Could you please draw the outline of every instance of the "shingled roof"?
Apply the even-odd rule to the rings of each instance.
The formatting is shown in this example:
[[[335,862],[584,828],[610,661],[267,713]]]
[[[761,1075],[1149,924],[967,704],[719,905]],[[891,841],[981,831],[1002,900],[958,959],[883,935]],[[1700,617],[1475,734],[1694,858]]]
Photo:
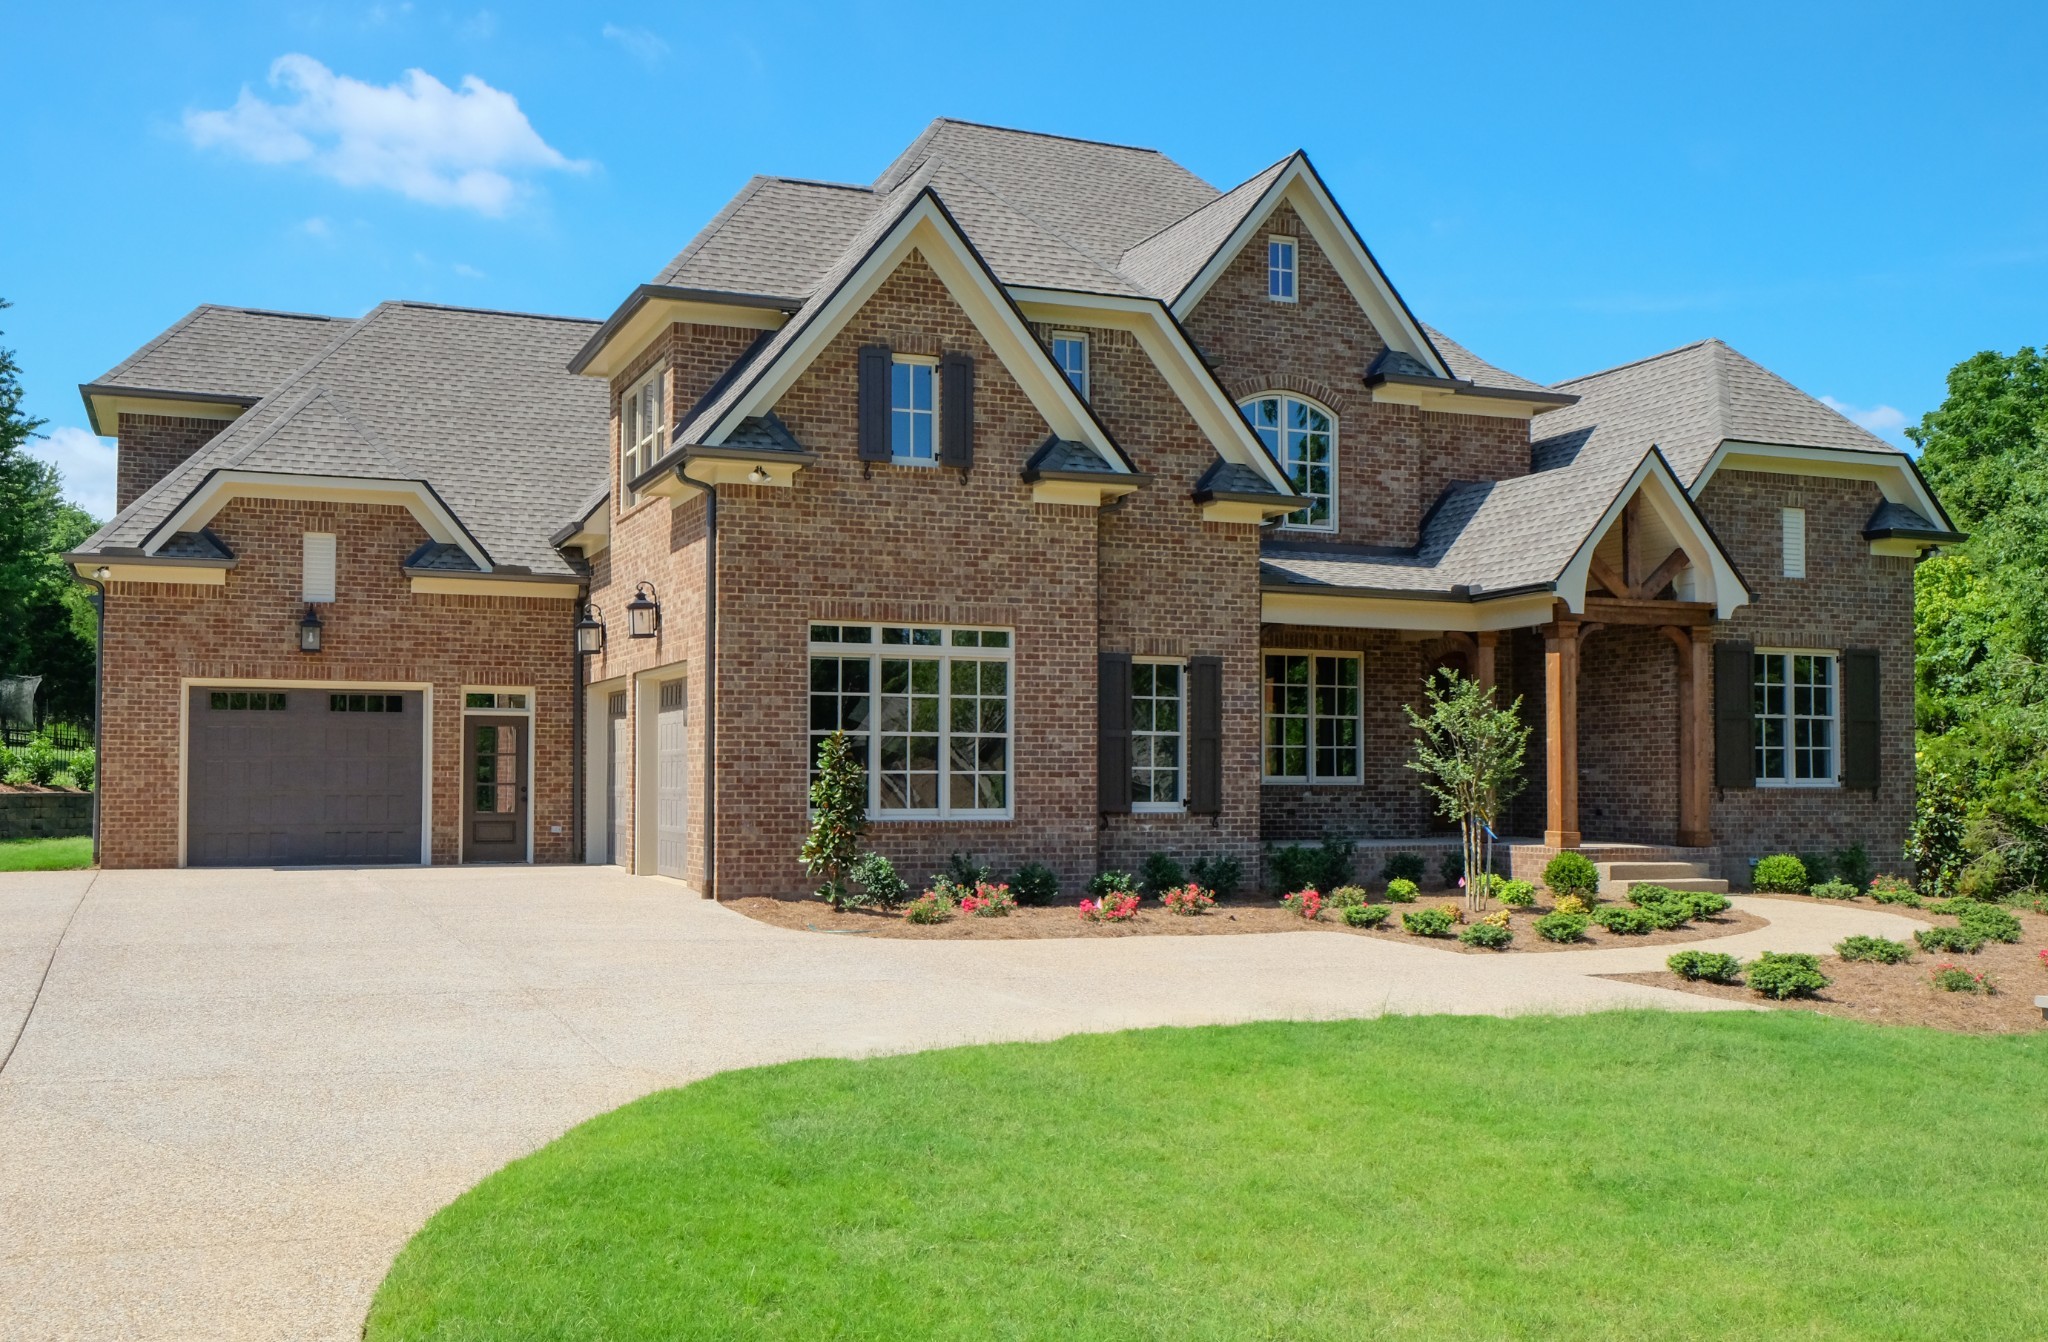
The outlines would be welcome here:
[[[207,304],[198,307],[114,367],[81,388],[90,416],[94,394],[152,394],[182,399],[253,403],[305,362],[350,329],[351,319]],[[94,424],[97,430],[111,434],[115,426]]]

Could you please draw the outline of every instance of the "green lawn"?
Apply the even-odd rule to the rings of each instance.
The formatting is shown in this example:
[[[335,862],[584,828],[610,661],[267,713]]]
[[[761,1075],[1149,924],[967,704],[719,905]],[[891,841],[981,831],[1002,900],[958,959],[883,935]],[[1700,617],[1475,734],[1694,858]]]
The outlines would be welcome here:
[[[92,840],[89,836],[49,839],[25,839],[0,841],[0,872],[56,870],[86,868],[92,865]]]
[[[499,1172],[434,1217],[398,1259],[371,1308],[367,1338],[1646,1339],[2048,1338],[2048,1036],[1975,1038],[1784,1014],[1619,1014],[1573,1019],[1416,1018],[1140,1032],[853,1062],[810,1062],[724,1075],[615,1110]]]

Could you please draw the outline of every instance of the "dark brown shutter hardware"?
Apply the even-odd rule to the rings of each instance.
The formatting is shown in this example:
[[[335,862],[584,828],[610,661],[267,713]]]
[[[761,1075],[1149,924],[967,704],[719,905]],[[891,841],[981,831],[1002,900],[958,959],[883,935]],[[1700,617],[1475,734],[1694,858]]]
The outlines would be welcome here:
[[[965,470],[973,466],[974,409],[973,404],[974,358],[965,352],[950,352],[942,355],[939,368],[941,417],[939,455],[941,464]]]
[[[1103,814],[1128,814],[1131,809],[1130,727],[1131,709],[1131,656],[1127,653],[1102,652],[1098,658],[1098,787],[1099,809]]]
[[[1881,782],[1882,732],[1880,658],[1876,649],[1849,649],[1842,652],[1841,665],[1844,734],[1842,764],[1842,785],[1848,789],[1875,790]]]
[[[886,462],[892,459],[891,428],[891,408],[892,350],[887,345],[868,345],[860,348],[858,367],[858,458],[864,462]]]
[[[1222,658],[1215,656],[1195,656],[1189,662],[1189,753],[1188,811],[1193,814],[1219,814],[1221,810]]]
[[[1715,756],[1714,774],[1716,786],[1723,789],[1751,789],[1755,786],[1753,694],[1753,645],[1742,642],[1721,642],[1714,644],[1714,734]]]

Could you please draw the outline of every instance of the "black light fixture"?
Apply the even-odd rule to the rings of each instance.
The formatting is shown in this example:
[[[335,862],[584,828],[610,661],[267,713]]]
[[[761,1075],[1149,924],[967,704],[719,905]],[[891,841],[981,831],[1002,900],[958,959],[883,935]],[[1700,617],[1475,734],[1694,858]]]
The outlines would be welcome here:
[[[307,653],[318,653],[322,646],[322,625],[314,605],[308,603],[304,616],[298,626],[300,651]]]
[[[656,637],[660,628],[660,608],[656,599],[656,591],[652,583],[643,581],[636,586],[634,598],[626,607],[629,637],[637,639]]]
[[[586,603],[582,616],[575,626],[575,644],[577,652],[582,655],[591,655],[604,651],[606,632],[601,610],[593,604]]]

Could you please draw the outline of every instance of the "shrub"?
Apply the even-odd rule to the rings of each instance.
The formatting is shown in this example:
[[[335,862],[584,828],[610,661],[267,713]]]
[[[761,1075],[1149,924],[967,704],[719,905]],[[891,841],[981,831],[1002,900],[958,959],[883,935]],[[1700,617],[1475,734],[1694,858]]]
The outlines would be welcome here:
[[[19,766],[31,782],[38,786],[49,787],[64,763],[46,734],[38,733],[18,755]]]
[[[1391,903],[1412,903],[1417,899],[1419,890],[1415,881],[1402,877],[1397,877],[1390,881],[1385,892],[1385,898]]]
[[[1752,869],[1752,886],[1756,891],[1766,893],[1802,893],[1806,891],[1809,881],[1806,865],[1797,857],[1790,854],[1777,854],[1761,858]]]
[[[1203,914],[1214,906],[1215,899],[1198,884],[1189,883],[1163,892],[1160,900],[1168,912],[1180,916],[1195,916]]]
[[[1639,935],[1649,933],[1658,923],[1650,910],[1622,905],[1608,905],[1593,910],[1589,917],[1592,922],[1613,933],[1624,935]]]
[[[1917,907],[1921,902],[1911,882],[1903,877],[1892,875],[1878,875],[1868,882],[1869,893],[1876,902]]]
[[[19,770],[19,763],[15,753],[0,740],[0,781],[7,781]]]
[[[1134,918],[1139,904],[1139,898],[1135,893],[1108,891],[1098,900],[1083,899],[1077,908],[1081,918],[1088,921],[1125,921]]]
[[[96,749],[87,746],[74,754],[71,767],[71,772],[77,787],[90,792],[95,789],[97,758]]]
[[[923,925],[943,923],[954,916],[955,904],[943,894],[935,890],[929,890],[910,903],[905,914],[906,922]]]
[[[1705,891],[1682,892],[1683,897],[1691,905],[1694,917],[1710,917],[1727,911],[1732,906],[1727,896],[1718,892]]]
[[[1560,896],[1589,896],[1597,892],[1599,881],[1598,870],[1593,862],[1579,852],[1567,851],[1558,854],[1546,865],[1543,875],[1545,886]]]
[[[1854,900],[1861,895],[1861,886],[1841,881],[1825,881],[1810,885],[1807,893],[1814,898],[1837,900]]]
[[[1144,891],[1157,897],[1166,890],[1179,887],[1186,883],[1187,876],[1182,864],[1167,854],[1156,852],[1147,855],[1142,864],[1139,874],[1139,881]]]
[[[1045,906],[1055,902],[1060,892],[1059,878],[1051,869],[1042,864],[1034,862],[1022,866],[1013,877],[1010,884],[1017,903],[1028,906]]]
[[[1410,851],[1399,851],[1389,855],[1381,871],[1382,880],[1389,883],[1400,880],[1418,884],[1426,872],[1426,863],[1420,854]]]
[[[1869,886],[1873,873],[1872,862],[1865,848],[1859,843],[1853,843],[1846,848],[1837,850],[1832,855],[1832,862],[1836,879],[1861,888]]]
[[[1845,961],[1877,963],[1891,965],[1905,962],[1912,957],[1912,949],[1903,942],[1866,935],[1855,935],[1838,942],[1835,949],[1838,956]]]
[[[1347,906],[1342,909],[1341,916],[1346,925],[1356,928],[1378,927],[1387,921],[1392,911],[1389,905],[1365,905]]]
[[[1799,860],[1805,871],[1806,881],[1809,888],[1814,885],[1830,882],[1834,879],[1834,865],[1831,857],[1824,854],[1799,854]]]
[[[1922,950],[1934,953],[1976,953],[1983,945],[1983,938],[1976,936],[1961,926],[1954,927],[1938,926],[1914,931],[1914,938]]]
[[[2013,914],[2002,908],[1987,904],[1979,904],[1958,913],[1959,925],[1967,933],[1985,940],[2008,944],[2016,944],[2021,940],[2023,933],[2022,925]]]
[[[1513,935],[1509,927],[1504,924],[1482,920],[1467,927],[1459,934],[1459,941],[1465,945],[1497,950],[1505,949],[1512,943]]]
[[[1940,767],[1921,766],[1916,777],[1915,817],[1909,829],[1905,856],[1917,874],[1919,887],[1928,894],[1943,896],[1955,894],[1968,860],[1969,794],[1962,780]]]
[[[1532,882],[1511,879],[1498,882],[1493,889],[1494,896],[1504,905],[1510,908],[1525,908],[1533,906],[1536,902],[1536,888]]]
[[[1401,920],[1404,931],[1412,935],[1430,937],[1444,937],[1449,935],[1457,922],[1452,911],[1441,906],[1436,906],[1404,912]]]
[[[974,887],[961,885],[950,874],[941,873],[932,875],[925,893],[934,894],[951,904],[957,906],[961,900],[972,893]]]
[[[1315,863],[1311,883],[1318,889],[1331,889],[1351,883],[1353,875],[1353,859],[1356,846],[1354,842],[1326,840],[1314,851]]]
[[[1977,973],[1952,964],[1944,964],[1929,971],[1933,987],[1943,991],[1992,994],[1995,990],[1994,983],[1988,974]]]
[[[1191,864],[1189,873],[1193,881],[1208,890],[1218,899],[1228,899],[1235,895],[1242,883],[1242,866],[1237,857],[1227,855],[1214,858],[1199,858]]]
[[[1741,983],[1741,963],[1735,956],[1724,953],[1695,950],[1686,950],[1674,954],[1667,959],[1667,968],[1682,979],[1732,985]]]
[[[1537,933],[1545,939],[1556,943],[1571,943],[1582,939],[1589,924],[1589,918],[1583,913],[1554,911],[1537,919],[1533,925]]]
[[[1318,864],[1314,849],[1302,844],[1289,844],[1269,851],[1266,858],[1265,871],[1269,887],[1283,892],[1313,885]]]
[[[1637,884],[1630,887],[1627,898],[1650,918],[1652,925],[1659,929],[1673,929],[1684,925],[1697,915],[1699,909],[1692,897],[1692,892],[1681,892],[1652,884]]]
[[[992,881],[994,875],[991,867],[975,860],[972,855],[964,856],[956,852],[949,854],[947,876],[953,883],[964,891]]]
[[[1673,930],[1687,925],[1695,915],[1691,902],[1680,897],[1668,902],[1641,907],[1635,910],[1647,917],[1654,930]]]
[[[1356,885],[1345,885],[1332,890],[1326,901],[1329,906],[1340,909],[1361,906],[1368,902],[1368,893],[1363,887]]]
[[[815,893],[838,909],[846,906],[848,873],[859,856],[858,845],[867,825],[867,773],[843,732],[836,731],[818,746],[816,756],[818,774],[807,792],[813,821],[798,853],[808,875],[822,880]]]
[[[1137,880],[1130,872],[1111,869],[1099,873],[1088,883],[1088,893],[1099,901],[1108,895],[1117,894],[1138,895],[1140,888]]]
[[[1439,875],[1444,888],[1455,888],[1465,875],[1465,859],[1462,851],[1452,850],[1443,855],[1439,864]]]
[[[1779,1000],[1811,996],[1832,982],[1820,971],[1818,957],[1811,954],[1764,952],[1747,969],[1748,983],[1753,992]]]
[[[887,909],[897,908],[909,894],[909,886],[900,876],[889,859],[878,853],[869,852],[862,855],[851,868],[850,877],[854,888],[845,901],[850,904],[874,905]]]
[[[1016,909],[1017,905],[1007,885],[983,883],[977,884],[972,893],[961,899],[959,906],[962,912],[979,917],[1006,917]]]
[[[1553,905],[1553,912],[1576,916],[1583,916],[1587,914],[1591,906],[1585,898],[1575,894],[1565,894],[1556,899]]]
[[[1301,889],[1283,896],[1282,903],[1290,910],[1306,920],[1315,920],[1319,918],[1324,900],[1319,891],[1311,887]]]

